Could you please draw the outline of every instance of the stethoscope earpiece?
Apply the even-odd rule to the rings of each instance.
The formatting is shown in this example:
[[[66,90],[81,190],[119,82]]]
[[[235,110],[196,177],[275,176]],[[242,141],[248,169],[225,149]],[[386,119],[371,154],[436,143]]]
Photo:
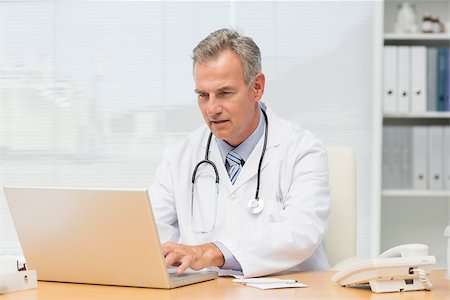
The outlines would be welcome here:
[[[249,213],[256,215],[261,213],[264,209],[264,201],[261,199],[256,199],[252,198],[248,203],[248,209]]]

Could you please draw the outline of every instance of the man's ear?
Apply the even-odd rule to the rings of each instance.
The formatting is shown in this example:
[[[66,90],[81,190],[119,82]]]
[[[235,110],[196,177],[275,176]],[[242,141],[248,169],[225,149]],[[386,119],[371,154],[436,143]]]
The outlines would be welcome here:
[[[259,101],[263,95],[265,86],[265,76],[264,74],[260,72],[255,77],[254,83],[253,83],[252,87],[254,91],[255,95],[255,100]]]

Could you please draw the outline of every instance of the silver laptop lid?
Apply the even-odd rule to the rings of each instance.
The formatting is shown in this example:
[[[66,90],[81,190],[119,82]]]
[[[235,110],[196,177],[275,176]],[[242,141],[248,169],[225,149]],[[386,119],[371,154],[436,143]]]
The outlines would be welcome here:
[[[60,188],[12,187],[5,187],[4,189],[9,206],[29,269],[37,270],[39,280],[147,287],[169,288],[170,284],[161,249],[158,235],[146,190],[116,190]]]

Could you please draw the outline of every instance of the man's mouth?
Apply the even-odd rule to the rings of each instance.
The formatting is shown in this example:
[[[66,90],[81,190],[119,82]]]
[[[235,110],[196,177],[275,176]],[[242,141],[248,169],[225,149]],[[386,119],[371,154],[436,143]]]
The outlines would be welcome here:
[[[216,124],[221,124],[227,122],[227,120],[212,120],[211,123]]]

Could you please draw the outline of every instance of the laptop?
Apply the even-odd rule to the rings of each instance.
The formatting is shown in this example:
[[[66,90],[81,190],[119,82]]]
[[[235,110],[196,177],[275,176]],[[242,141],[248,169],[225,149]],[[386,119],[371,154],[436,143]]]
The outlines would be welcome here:
[[[5,187],[4,191],[29,270],[37,270],[39,280],[50,281],[154,288],[173,288],[217,278],[217,271],[190,271],[177,276],[172,268],[166,268],[158,234],[151,208],[147,190],[127,190],[29,187]]]

